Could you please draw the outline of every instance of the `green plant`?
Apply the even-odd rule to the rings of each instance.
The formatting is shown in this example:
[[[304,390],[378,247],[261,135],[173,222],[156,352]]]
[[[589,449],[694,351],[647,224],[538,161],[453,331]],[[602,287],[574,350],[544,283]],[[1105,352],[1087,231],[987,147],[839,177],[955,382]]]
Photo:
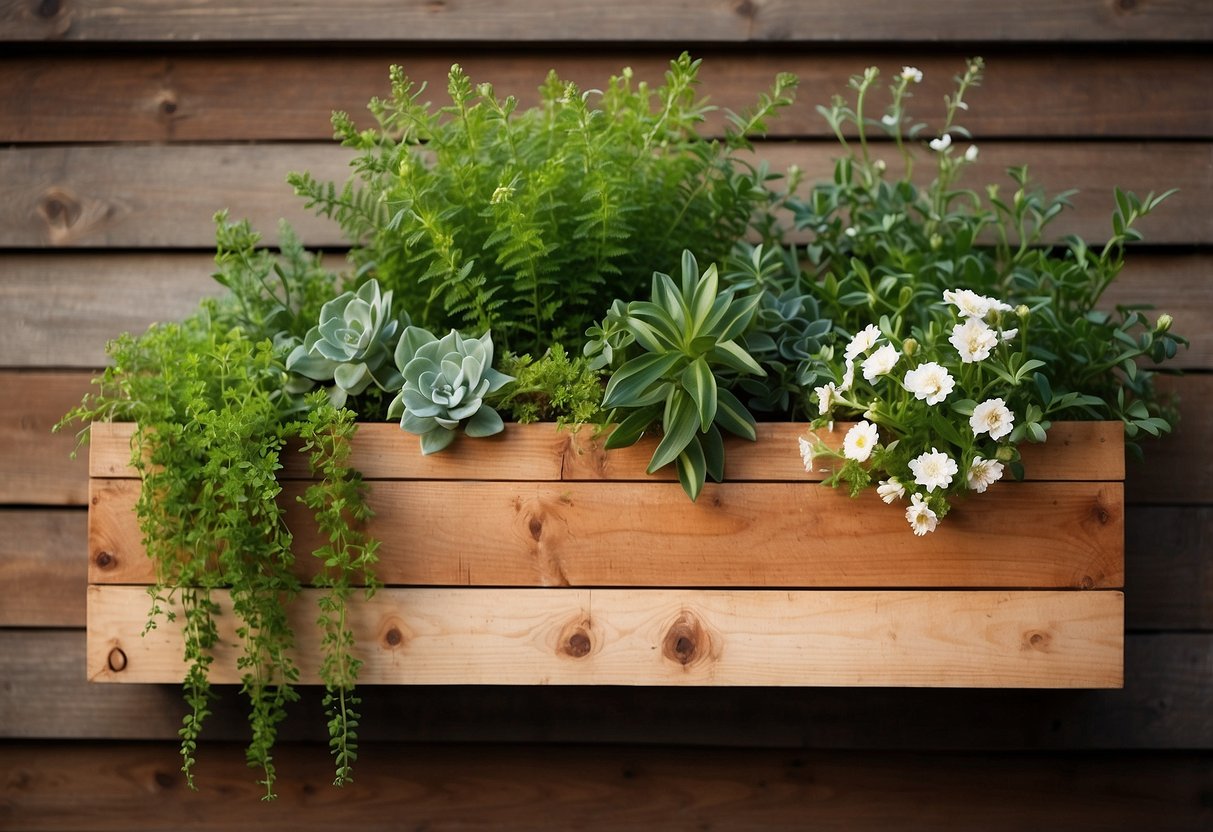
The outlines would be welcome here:
[[[1019,474],[1017,443],[1044,440],[1052,418],[1122,419],[1128,437],[1169,431],[1172,413],[1153,389],[1154,372],[1146,363],[1171,359],[1186,340],[1170,332],[1169,315],[1152,322],[1141,308],[1098,309],[1101,296],[1123,266],[1125,244],[1141,238],[1133,226],[1171,193],[1142,199],[1117,191],[1111,236],[1097,254],[1073,236],[1054,246],[1047,236],[1048,224],[1065,210],[1067,193],[1049,199],[1030,187],[1026,167],[1008,170],[1016,190],[1006,199],[995,184],[980,193],[959,187],[960,174],[979,157],[975,144],[961,152],[952,138],[970,136],[955,120],[968,106],[964,96],[981,81],[982,62],[976,58],[956,80],[956,91],[945,98],[944,123],[926,145],[938,169],[931,184],[921,190],[909,179],[916,155],[909,141],[925,131],[920,123],[905,132],[907,91],[922,75],[909,66],[891,83],[889,108],[878,122],[865,116],[879,74],[872,68],[851,80],[854,107],[839,98],[822,111],[847,152],[835,165],[833,182],[816,185],[808,197],[788,200],[797,226],[813,233],[806,251],[815,292],[847,345],[841,356],[826,349],[832,380],[814,390],[821,424],[836,418],[863,417],[838,454],[812,442],[805,447],[806,465],[826,454],[842,462],[828,482],[849,484],[854,494],[881,476],[880,495],[890,502],[910,492],[912,501],[907,517],[917,534],[931,530],[948,509],[946,495],[984,488],[1002,475],[1004,463]],[[887,163],[872,154],[866,132],[877,123],[891,137],[902,159],[903,175],[890,182]]]
[[[285,443],[307,427],[323,477],[310,497],[322,528],[346,529],[321,550],[329,593],[322,602],[323,616],[335,616],[336,625],[326,626],[326,646],[338,668],[324,679],[339,696],[352,690],[357,666],[340,657],[349,647],[340,624],[341,592],[368,563],[374,548],[348,523],[336,521],[335,510],[354,523],[367,514],[362,494],[344,461],[342,448],[352,431],[352,413],[312,403],[312,412],[302,421],[300,399],[287,390],[289,376],[284,365],[288,337],[270,337],[297,330],[318,313],[316,284],[331,286],[334,280],[287,238],[287,249],[280,258],[253,248],[258,241],[245,224],[229,225],[219,217],[219,277],[234,293],[221,299],[204,301],[201,311],[180,323],[157,325],[138,338],[125,334],[108,345],[112,363],[95,382],[97,389],[59,423],[130,420],[137,424],[131,459],[143,482],[136,509],[148,556],[157,568],[147,628],[174,621],[182,629],[187,670],[183,686],[187,708],[181,731],[182,769],[193,788],[197,743],[214,697],[208,678],[221,615],[234,614],[243,653],[237,662],[249,707],[248,765],[259,768],[268,799],[273,797],[276,771],[272,752],[278,726],[296,695],[297,670],[289,652],[295,640],[284,610],[301,588],[293,570],[292,536],[283,519],[277,476]],[[337,751],[338,780],[348,779],[353,724],[347,714],[333,729],[345,752]],[[216,591],[226,589],[231,599],[230,611],[221,607]]]
[[[373,383],[386,392],[399,388],[400,377],[390,360],[393,347],[393,338],[401,322],[392,314],[392,292],[381,293],[378,282],[372,278],[355,291],[348,291],[322,305],[318,323],[289,354],[286,360],[286,369],[316,381],[333,381],[328,393],[331,404],[343,408],[348,397],[360,394]]]
[[[651,301],[631,301],[621,319],[642,353],[619,363],[607,385],[601,406],[615,413],[630,412],[604,442],[607,449],[633,445],[660,416],[663,435],[648,465],[649,474],[675,461],[682,488],[695,501],[708,475],[718,482],[724,475],[724,449],[719,427],[751,440],[756,438],[754,418],[734,394],[718,383],[717,374],[724,368],[738,373],[762,376],[764,371],[736,340],[747,329],[762,298],[757,293],[737,298],[731,289],[720,291],[716,265],[712,265],[701,275],[694,255],[687,250],[682,254],[680,287],[665,273],[652,274]]]
[[[399,418],[402,429],[419,435],[422,453],[429,454],[442,450],[454,440],[456,428],[461,426],[469,437],[484,437],[499,433],[504,426],[500,415],[483,401],[485,397],[498,391],[513,379],[493,369],[493,343],[489,332],[477,339],[464,337],[454,330],[440,339],[420,327],[410,326],[403,331],[395,352],[395,360],[403,379],[403,387],[389,406],[388,418]]]
[[[333,116],[337,138],[357,152],[357,178],[340,188],[299,172],[289,179],[309,205],[338,221],[355,247],[350,256],[359,275],[374,276],[403,304],[419,327],[495,332],[501,344],[513,353],[539,355],[554,343],[578,337],[598,316],[603,297],[633,297],[645,285],[654,262],[670,262],[685,248],[721,260],[772,198],[763,183],[771,177],[738,154],[749,146],[747,137],[763,131],[767,117],[791,102],[796,79],[782,74],[750,114],[730,116],[723,141],[708,140],[696,132],[709,107],[695,95],[699,63],[685,54],[672,62],[661,87],[636,82],[627,68],[600,91],[583,91],[551,74],[540,89],[540,105],[520,112],[513,97],[498,100],[490,84],[474,84],[456,64],[447,83],[451,105],[434,110],[398,67],[391,70],[391,97],[369,104],[378,127],[359,131],[343,112]]]
[[[577,425],[592,421],[598,413],[603,391],[602,372],[591,368],[589,359],[579,356],[571,359],[560,344],[555,344],[536,361],[528,355],[517,356],[509,353],[501,358],[501,371],[515,379],[502,394],[497,405],[519,423],[554,421],[559,425]]]

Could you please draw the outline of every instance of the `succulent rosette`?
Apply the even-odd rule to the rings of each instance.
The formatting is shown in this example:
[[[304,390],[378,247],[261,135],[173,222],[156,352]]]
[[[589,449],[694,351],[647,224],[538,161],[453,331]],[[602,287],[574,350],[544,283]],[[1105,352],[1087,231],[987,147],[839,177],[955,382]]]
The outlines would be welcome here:
[[[391,362],[391,344],[400,322],[392,313],[392,291],[382,292],[377,280],[369,280],[356,291],[347,291],[322,306],[319,322],[288,355],[286,366],[289,371],[318,382],[334,382],[328,391],[333,406],[343,407],[347,398],[362,393],[374,382],[383,390],[396,389],[400,383],[400,376]]]
[[[429,454],[442,450],[452,442],[460,425],[469,437],[492,436],[503,429],[503,421],[495,409],[483,402],[485,397],[496,392],[515,379],[491,368],[494,350],[490,331],[479,338],[465,338],[454,330],[440,339],[420,327],[408,326],[403,332],[395,351],[394,360],[403,378],[403,386],[389,407],[388,418],[399,418],[402,429],[420,436],[422,453]]]

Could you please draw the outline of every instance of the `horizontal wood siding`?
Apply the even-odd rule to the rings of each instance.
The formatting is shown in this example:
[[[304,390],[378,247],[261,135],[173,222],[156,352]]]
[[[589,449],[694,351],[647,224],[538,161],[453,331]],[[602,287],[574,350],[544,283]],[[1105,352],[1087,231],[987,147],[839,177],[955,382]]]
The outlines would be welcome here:
[[[0,0],[0,472],[0,585],[15,589],[0,605],[0,828],[37,830],[349,826],[388,828],[932,829],[978,825],[985,829],[1209,829],[1213,780],[1213,570],[1208,565],[1213,483],[1213,143],[1213,8],[1199,0],[928,3],[801,3],[784,0],[570,4],[372,0],[238,3],[221,0]],[[779,69],[801,75],[800,94],[760,149],[777,167],[795,162],[815,176],[828,175],[835,145],[814,108],[870,63],[888,77],[907,64],[925,69],[911,112],[932,125],[965,55],[984,55],[989,70],[964,119],[982,153],[968,185],[1002,179],[1001,168],[1025,162],[1045,189],[1082,188],[1065,226],[1097,242],[1107,236],[1114,184],[1141,192],[1182,189],[1140,227],[1146,238],[1104,304],[1144,301],[1170,311],[1193,345],[1177,362],[1188,374],[1162,384],[1182,397],[1183,419],[1174,437],[1144,443],[1147,463],[1127,465],[1124,560],[1109,567],[1036,559],[1032,575],[1003,575],[1009,585],[1035,591],[1089,576],[1126,591],[1123,690],[835,689],[400,685],[365,687],[357,784],[333,791],[319,690],[308,686],[283,727],[279,804],[264,808],[242,753],[248,722],[235,688],[225,685],[200,750],[201,794],[184,790],[174,746],[183,708],[175,685],[86,682],[85,596],[90,557],[87,453],[72,461],[73,434],[48,429],[86,390],[109,337],[188,313],[211,286],[212,213],[226,207],[273,239],[278,218],[286,217],[340,269],[345,242],[330,224],[310,217],[283,182],[287,170],[309,167],[322,177],[344,178],[347,157],[330,142],[329,110],[345,109],[366,125],[365,100],[387,92],[387,64],[398,63],[440,95],[451,62],[528,102],[549,66],[591,89],[625,65],[652,79],[683,48],[704,59],[702,92],[721,108],[744,108]],[[711,114],[704,130],[720,132],[723,113]],[[124,552],[140,545],[128,526]]]

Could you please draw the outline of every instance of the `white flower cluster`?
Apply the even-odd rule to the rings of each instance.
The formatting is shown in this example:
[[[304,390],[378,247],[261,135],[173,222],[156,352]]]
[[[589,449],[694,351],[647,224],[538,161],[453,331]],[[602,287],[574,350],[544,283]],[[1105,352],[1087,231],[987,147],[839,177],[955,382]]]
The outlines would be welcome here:
[[[960,321],[954,326],[948,340],[964,365],[986,360],[1000,343],[1016,337],[1017,329],[995,329],[986,319],[1012,310],[1012,306],[969,290],[944,291],[943,300],[957,309]],[[876,325],[868,325],[851,339],[844,351],[844,374],[840,384],[830,382],[814,389],[820,416],[827,417],[838,404],[855,405],[844,397],[854,384],[857,365],[869,385],[894,372],[904,353],[891,343],[880,344],[884,336]],[[924,535],[936,529],[939,517],[929,504],[930,496],[934,491],[946,492],[959,472],[959,462],[934,446],[908,462],[914,487],[905,516],[915,535]],[[956,388],[956,381],[946,367],[934,361],[925,361],[903,373],[901,387],[931,408],[943,404]],[[968,422],[974,438],[986,434],[996,442],[1012,432],[1015,417],[1002,398],[989,398],[974,407]],[[874,402],[861,421],[850,428],[843,440],[842,457],[857,462],[867,462],[880,443]],[[966,486],[980,494],[1003,476],[1004,464],[996,460],[975,456],[965,473]],[[877,494],[887,505],[907,497],[907,486],[894,476],[879,482]],[[803,438],[800,447],[806,470],[811,469],[813,449]],[[915,345],[907,345],[904,352],[912,355]]]

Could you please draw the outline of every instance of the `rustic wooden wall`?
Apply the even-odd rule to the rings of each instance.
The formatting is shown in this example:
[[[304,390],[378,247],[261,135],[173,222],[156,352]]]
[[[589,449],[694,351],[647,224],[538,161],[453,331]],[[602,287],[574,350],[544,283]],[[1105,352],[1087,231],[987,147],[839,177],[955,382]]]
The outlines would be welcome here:
[[[528,0],[267,0],[256,5],[218,0],[0,0],[0,588],[0,827],[9,829],[284,827],[338,823],[370,828],[630,828],[987,828],[1195,829],[1213,827],[1213,567],[1205,556],[1213,528],[1213,215],[1213,6],[1201,0],[803,2],[788,0],[659,0],[549,4]],[[368,96],[384,92],[388,63],[403,63],[412,76],[439,80],[452,60],[524,99],[550,66],[591,86],[626,63],[652,77],[683,47],[705,58],[706,89],[721,105],[741,105],[779,68],[803,78],[800,100],[763,153],[823,174],[833,149],[813,108],[865,65],[926,70],[919,106],[939,97],[966,54],[984,54],[990,70],[967,121],[979,138],[983,175],[1025,159],[1048,188],[1081,187],[1068,227],[1096,240],[1105,232],[1112,187],[1183,190],[1142,227],[1147,235],[1115,295],[1167,306],[1194,345],[1180,360],[1188,375],[1169,384],[1184,397],[1184,425],[1129,474],[1126,683],[1123,691],[1085,692],[444,688],[366,690],[364,759],[355,787],[331,791],[317,699],[308,696],[285,731],[280,802],[262,807],[239,751],[243,718],[233,696],[220,708],[201,762],[202,793],[185,793],[174,754],[180,695],[173,688],[84,683],[85,467],[67,458],[73,441],[48,429],[83,393],[111,335],[188,312],[208,285],[211,214],[225,206],[271,233],[279,215],[293,219],[311,246],[340,246],[333,227],[306,215],[283,182],[285,171],[304,168],[338,178],[345,160],[329,143],[329,110],[359,111]]]

